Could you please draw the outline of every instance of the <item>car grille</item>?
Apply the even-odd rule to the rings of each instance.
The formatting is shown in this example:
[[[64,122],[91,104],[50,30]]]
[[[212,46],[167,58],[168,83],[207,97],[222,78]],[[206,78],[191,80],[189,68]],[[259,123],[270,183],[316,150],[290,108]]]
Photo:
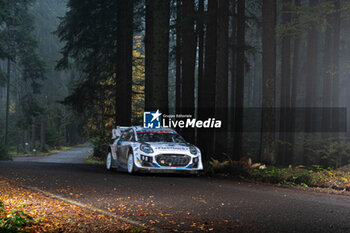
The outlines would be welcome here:
[[[175,167],[180,167],[188,165],[190,161],[190,156],[181,154],[161,154],[156,156],[155,157],[155,158],[158,164],[162,166]]]

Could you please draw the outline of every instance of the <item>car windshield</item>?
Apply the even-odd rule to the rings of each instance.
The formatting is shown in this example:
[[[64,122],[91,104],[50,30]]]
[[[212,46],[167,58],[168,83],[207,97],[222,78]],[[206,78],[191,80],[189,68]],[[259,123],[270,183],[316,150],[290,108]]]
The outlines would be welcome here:
[[[175,133],[171,133],[155,132],[147,131],[145,132],[137,132],[137,136],[139,141],[144,142],[165,142],[180,143],[184,143],[185,141],[181,136]]]

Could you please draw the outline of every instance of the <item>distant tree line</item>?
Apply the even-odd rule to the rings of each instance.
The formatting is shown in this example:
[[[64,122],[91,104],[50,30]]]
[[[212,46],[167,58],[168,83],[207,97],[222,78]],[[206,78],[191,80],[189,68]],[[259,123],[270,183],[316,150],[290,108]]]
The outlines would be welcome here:
[[[1,139],[0,145],[4,144],[12,153],[27,153],[34,150],[46,152],[48,149],[71,143],[78,143],[81,139],[77,132],[77,125],[71,124],[69,119],[71,112],[67,109],[65,114],[64,106],[58,103],[58,91],[64,92],[65,84],[61,77],[62,73],[54,72],[53,66],[58,57],[58,40],[52,33],[56,28],[58,23],[55,15],[48,16],[47,11],[49,7],[55,8],[52,12],[56,12],[56,6],[52,1],[17,0],[13,1],[1,0],[0,5],[0,119],[4,127],[0,127]],[[41,17],[47,17],[45,23]],[[66,9],[63,3],[61,9]],[[62,90],[56,90],[59,85]]]

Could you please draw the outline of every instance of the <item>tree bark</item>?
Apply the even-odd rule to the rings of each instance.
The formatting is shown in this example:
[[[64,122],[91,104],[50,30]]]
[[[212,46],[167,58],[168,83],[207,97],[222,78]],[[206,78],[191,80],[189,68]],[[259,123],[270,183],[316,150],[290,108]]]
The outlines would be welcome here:
[[[275,89],[276,67],[276,34],[275,30],[276,24],[276,0],[264,0],[262,9],[263,21],[263,29],[262,40],[263,52],[262,56],[263,70],[262,105],[261,134],[261,141],[260,160],[265,163],[272,164],[276,163],[275,142],[275,124],[276,116],[274,108],[275,106]]]
[[[35,144],[36,136],[36,131],[35,122],[35,118],[33,117],[32,125],[31,129],[32,128],[31,130],[32,136],[31,135],[32,145],[31,147],[33,153],[34,148],[35,150],[37,149]]]
[[[316,125],[314,119],[313,107],[315,107],[315,99],[316,91],[318,86],[316,80],[318,74],[317,70],[318,58],[318,49],[319,45],[318,32],[317,28],[318,26],[316,22],[311,22],[308,29],[307,38],[307,49],[306,54],[307,52],[306,68],[305,93],[305,121],[304,129],[306,133],[312,133],[314,130]],[[309,0],[309,7],[312,8],[318,5],[319,0]],[[303,159],[303,163],[306,164],[308,163],[308,156],[304,153]],[[315,163],[319,163],[320,156],[317,156],[313,159]],[[304,145],[304,152],[307,152],[307,145]],[[304,141],[308,139],[305,137]],[[304,136],[307,137],[307,135]]]
[[[6,111],[5,128],[5,142],[4,142],[7,147],[8,145],[8,137],[9,119],[9,115],[10,97],[10,88],[11,70],[11,62],[10,58],[8,58],[7,69],[7,87],[6,104]]]
[[[195,89],[194,80],[196,61],[196,39],[194,31],[194,19],[195,15],[194,8],[194,0],[183,0],[182,13],[182,63],[182,113],[187,114],[194,116],[194,87]],[[184,136],[188,142],[194,143],[194,129],[188,128],[183,129]]]
[[[153,7],[154,9],[153,2],[155,0],[146,0],[146,24],[145,45],[145,110],[152,110],[153,89],[152,84],[153,74],[152,76],[153,66],[153,56],[152,52],[153,50],[152,46],[153,36]]]
[[[198,82],[202,82],[204,73],[203,67],[204,69],[204,0],[199,0],[198,12],[197,23],[197,31],[198,51]]]
[[[30,145],[29,141],[30,143],[29,135],[29,131],[30,130],[26,129],[24,131],[24,148],[27,154],[28,153],[30,152],[30,148],[29,143]]]
[[[291,48],[291,41],[289,35],[284,35],[282,39],[281,58],[281,83],[280,106],[280,126],[279,137],[280,141],[290,143],[288,140],[288,133],[284,131],[288,128],[289,121],[290,121],[288,108],[290,107],[291,101]],[[279,150],[278,163],[282,165],[288,165],[289,163],[288,158],[291,156],[288,152],[288,144],[283,143],[278,146]],[[289,24],[291,21],[291,17],[290,10],[291,0],[287,0],[283,2],[282,15],[282,24]]]
[[[47,152],[46,143],[46,116],[44,115],[43,114],[41,118],[40,131],[40,151],[45,152]]]
[[[333,30],[334,23],[333,25],[334,18],[333,14],[331,14],[326,16],[327,21],[328,25],[325,34],[325,48],[323,60],[323,93],[322,104],[323,108],[330,108],[332,100],[331,101],[332,91],[332,78],[333,60],[334,62],[333,55],[333,49],[334,51],[333,44],[334,46],[333,40],[334,28]],[[327,137],[330,135],[326,132],[329,131],[331,126],[331,111],[324,110],[322,116],[322,129],[324,133],[322,135],[323,137]]]
[[[146,18],[151,17],[151,25],[146,21],[146,28],[148,24],[149,31],[147,28],[145,33],[151,33],[150,37],[146,36],[146,48],[149,46],[146,52],[146,97],[151,93],[152,94],[148,98],[146,107],[153,109],[158,109],[163,113],[168,113],[168,71],[169,49],[169,28],[170,6],[170,1],[156,0],[149,0],[146,7],[150,7],[151,12],[148,13]],[[147,82],[149,86],[147,87]]]
[[[307,74],[306,78],[305,93],[305,107],[308,108],[315,107],[315,90],[317,90],[317,84],[315,80],[317,76],[318,52],[318,43],[319,43],[317,27],[318,26],[316,22],[312,22],[308,31],[307,38],[307,58],[306,65],[307,69],[306,74]],[[311,110],[306,111],[305,126],[305,132],[311,132],[314,128],[313,111]],[[318,4],[318,0],[309,0],[309,6],[314,7]]]
[[[197,36],[198,46],[198,76],[197,95],[197,110],[198,108],[198,101],[199,95],[198,97],[199,87],[199,83],[203,83],[204,73],[204,16],[204,0],[199,0],[198,10],[197,17],[197,24],[196,28],[197,32],[196,31]],[[197,134],[195,139],[195,143],[198,144],[198,134]]]
[[[214,116],[215,116],[215,88],[213,88],[216,84],[215,80],[216,74],[216,56],[217,36],[217,0],[209,0],[208,3],[207,22],[207,26],[205,44],[205,56],[204,75],[202,80],[199,80],[198,99],[198,115],[199,119],[205,120]],[[214,146],[213,139],[213,132],[202,132],[199,128],[198,133],[198,140],[199,146],[203,152],[203,156],[206,160],[212,155]]]
[[[234,145],[235,141],[235,128],[236,126],[234,116],[235,118],[235,102],[236,96],[235,98],[236,92],[236,74],[237,58],[236,60],[237,52],[236,46],[237,44],[237,26],[236,7],[237,5],[235,1],[230,1],[230,8],[231,22],[230,20],[231,28],[230,42],[229,45],[231,46],[230,51],[230,63],[231,85],[231,91],[229,94],[231,98],[230,113],[229,118],[232,119],[228,122],[230,122],[231,132],[231,140],[233,140],[229,143],[232,145],[230,149],[231,149],[230,154],[231,152],[233,160],[238,160],[240,155],[238,151],[236,154]]]
[[[291,96],[291,107],[292,109],[290,119],[289,132],[291,132],[290,137],[290,141],[292,144],[290,154],[290,158],[288,159],[289,163],[293,163],[294,155],[294,146],[295,134],[296,133],[292,132],[295,128],[296,124],[295,119],[295,109],[297,106],[297,99],[298,85],[300,82],[300,77],[299,79],[300,71],[300,53],[301,41],[301,37],[302,36],[298,35],[294,38],[293,59],[292,75]],[[301,0],[295,0],[295,6],[300,8],[301,4]],[[295,16],[295,22],[298,23],[299,21],[299,17],[296,13]]]
[[[182,22],[182,0],[177,0],[176,3],[176,113],[180,113],[182,104],[181,103],[182,98],[181,93],[182,85],[181,64],[181,58],[182,44],[181,46],[182,40],[182,33],[181,35],[182,28],[181,30],[182,25],[181,20]]]
[[[332,98],[332,107],[335,108],[339,108],[340,106],[339,102],[340,90],[339,86],[340,82],[339,77],[339,61],[340,39],[340,26],[341,22],[340,13],[340,0],[336,0],[335,5],[335,10],[333,24],[333,31],[334,29],[333,38],[333,71],[333,78],[332,93],[333,91]],[[337,129],[341,127],[338,123],[340,120],[337,109],[332,114],[332,120],[333,124],[332,127],[333,129]]]
[[[220,155],[227,152],[227,131],[228,98],[228,53],[229,49],[228,47],[229,25],[229,0],[219,0],[218,3],[217,35],[216,76],[216,82],[215,117],[216,119],[220,119],[223,123],[222,128],[216,131],[215,142],[215,154]]]
[[[118,36],[117,43],[117,60],[116,81],[117,79],[116,88],[116,119],[117,125],[131,125],[131,109],[132,87],[132,61],[133,39],[133,0],[120,0],[120,3],[118,7],[117,18],[117,32]]]
[[[244,87],[245,65],[245,0],[239,0],[237,7],[237,54],[236,63],[237,71],[236,78],[235,101],[234,130],[234,139],[233,143],[234,147],[235,160],[239,160],[242,155],[242,151],[243,121],[244,93]]]

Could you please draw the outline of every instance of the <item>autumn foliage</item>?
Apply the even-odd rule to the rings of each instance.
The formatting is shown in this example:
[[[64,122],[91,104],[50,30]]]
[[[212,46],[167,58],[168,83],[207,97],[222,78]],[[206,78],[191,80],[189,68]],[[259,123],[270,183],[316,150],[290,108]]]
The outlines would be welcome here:
[[[136,228],[129,224],[123,223],[116,219],[105,215],[89,211],[74,205],[48,197],[38,192],[33,192],[27,189],[17,187],[4,180],[0,180],[0,232],[86,232],[136,232],[142,232],[142,229]]]

